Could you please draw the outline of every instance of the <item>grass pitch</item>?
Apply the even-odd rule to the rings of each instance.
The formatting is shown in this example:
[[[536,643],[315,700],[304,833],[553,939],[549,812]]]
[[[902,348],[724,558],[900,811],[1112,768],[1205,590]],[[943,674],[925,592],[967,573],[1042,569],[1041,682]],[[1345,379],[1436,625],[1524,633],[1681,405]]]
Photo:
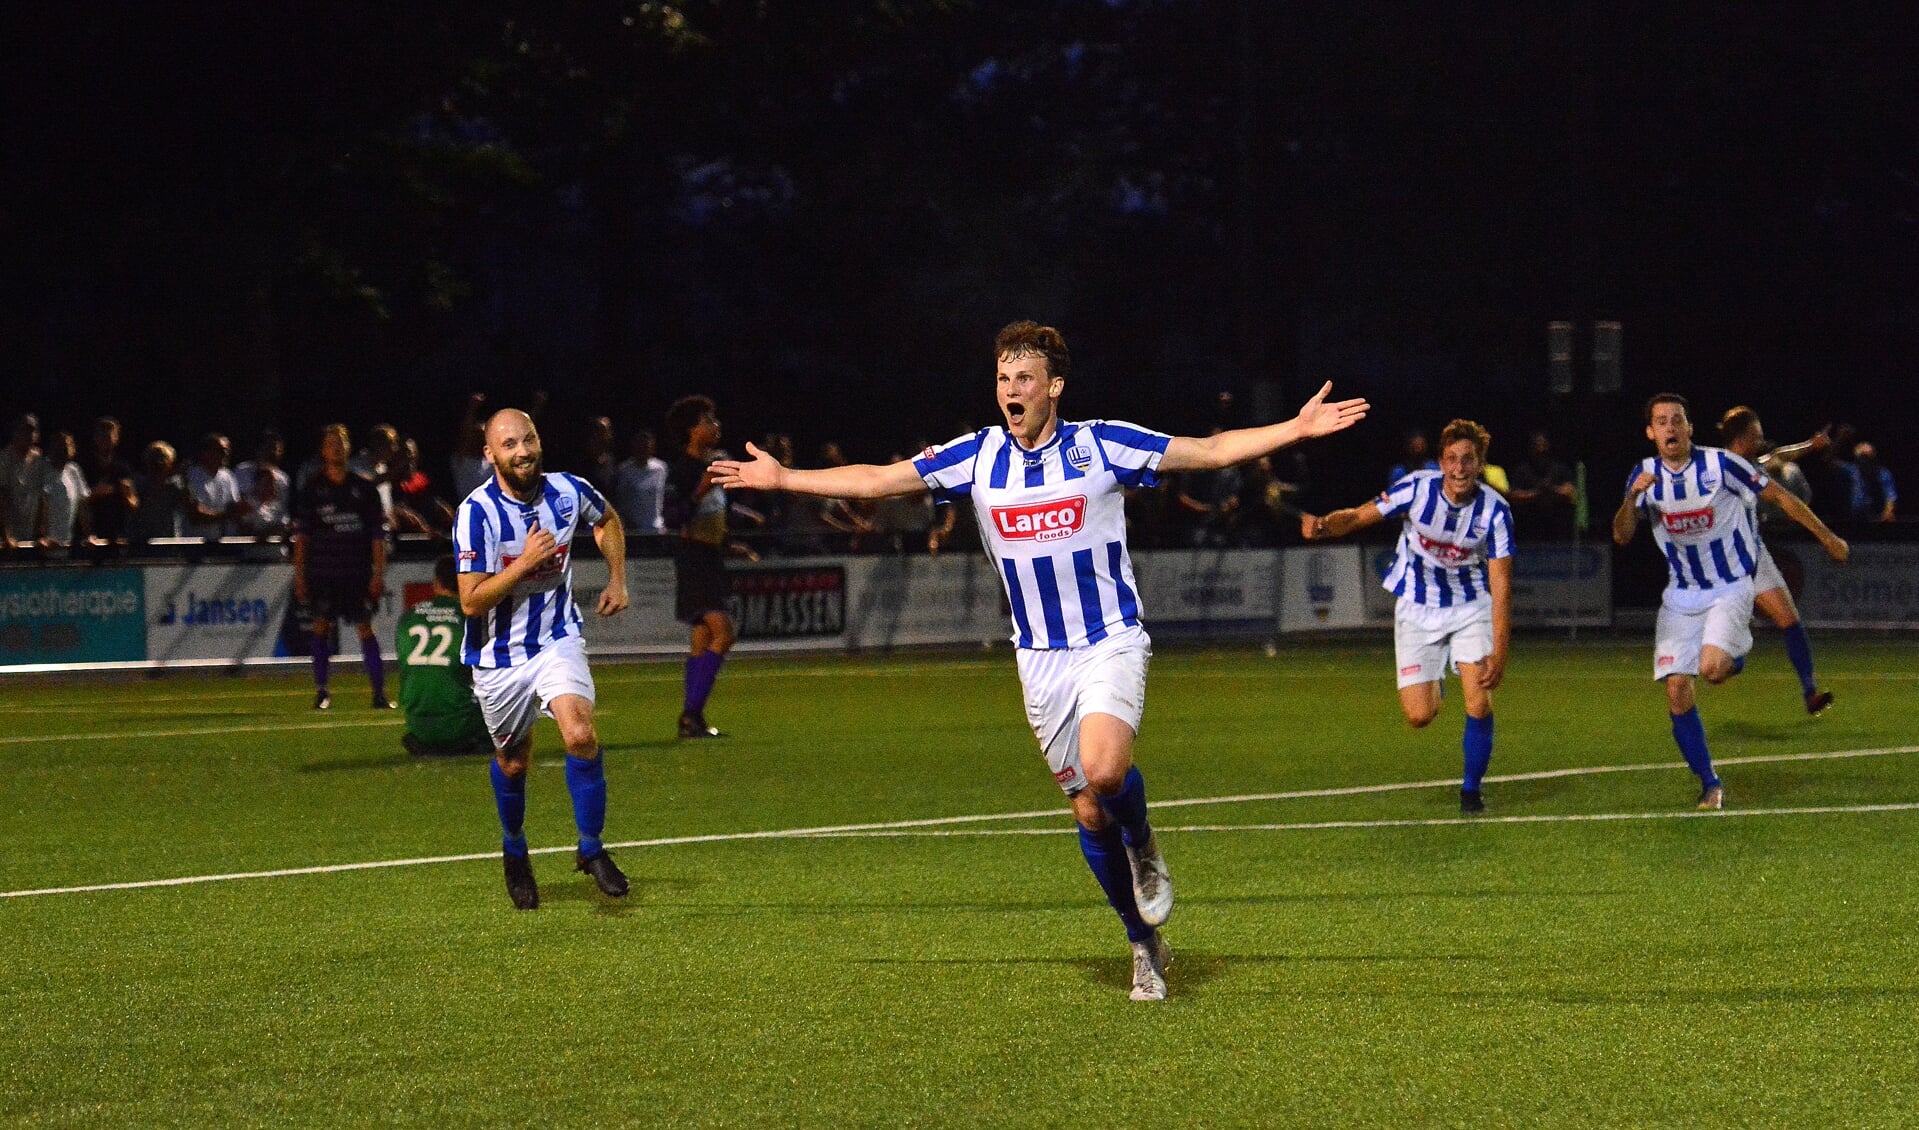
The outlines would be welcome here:
[[[482,762],[414,762],[398,749],[399,723],[365,710],[356,672],[341,673],[331,715],[313,716],[303,677],[203,678],[63,686],[0,682],[0,806],[8,832],[0,892],[476,854],[479,859],[0,900],[0,1121],[16,1125],[781,1126],[1168,1125],[1911,1126],[1919,1105],[1919,834],[1919,711],[1919,646],[1815,639],[1835,711],[1808,720],[1775,637],[1763,636],[1746,676],[1700,695],[1713,753],[1725,763],[1729,811],[1697,818],[1642,642],[1520,640],[1497,706],[1496,775],[1646,765],[1488,784],[1488,820],[1458,821],[1455,784],[1351,792],[1355,787],[1451,780],[1459,768],[1460,697],[1423,733],[1398,721],[1387,646],[1295,646],[1281,652],[1165,650],[1155,659],[1139,756],[1178,891],[1168,1003],[1131,1004],[1125,939],[1080,859],[1068,818],[1026,731],[1009,654],[879,659],[733,660],[710,711],[728,740],[675,743],[676,666],[599,667],[612,842],[993,816],[851,834],[712,839],[619,849],[634,892],[619,904],[595,896],[566,853],[535,856],[545,905],[516,914],[503,896],[490,791]],[[535,848],[571,845],[571,812],[547,723],[527,823]],[[1316,790],[1322,795],[1173,806],[1162,802]]]

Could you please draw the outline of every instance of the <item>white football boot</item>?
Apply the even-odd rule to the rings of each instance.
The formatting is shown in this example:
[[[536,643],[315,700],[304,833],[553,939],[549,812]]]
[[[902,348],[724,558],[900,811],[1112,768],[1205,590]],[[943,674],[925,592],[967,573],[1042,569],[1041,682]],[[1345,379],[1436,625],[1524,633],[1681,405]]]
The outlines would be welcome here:
[[[1171,959],[1171,951],[1156,931],[1152,941],[1131,943],[1133,962],[1133,978],[1130,999],[1134,1001],[1164,1001],[1167,995],[1167,985],[1165,979],[1165,966]]]

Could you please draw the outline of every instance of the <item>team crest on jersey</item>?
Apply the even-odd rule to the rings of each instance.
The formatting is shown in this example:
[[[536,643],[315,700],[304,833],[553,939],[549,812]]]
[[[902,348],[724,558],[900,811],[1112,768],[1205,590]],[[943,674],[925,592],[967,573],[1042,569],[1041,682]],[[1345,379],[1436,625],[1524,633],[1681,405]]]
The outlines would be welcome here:
[[[1086,446],[1076,444],[1068,449],[1065,453],[1065,458],[1072,466],[1084,472],[1090,465],[1092,461],[1092,453]]]
[[[1662,520],[1668,533],[1674,536],[1698,535],[1710,532],[1714,524],[1714,512],[1711,507],[1682,512],[1662,512]]]
[[[992,508],[991,513],[995,529],[1002,538],[1011,541],[1029,540],[1044,542],[1069,538],[1083,528],[1087,504],[1086,496],[1080,495],[1064,499],[1014,506]]]

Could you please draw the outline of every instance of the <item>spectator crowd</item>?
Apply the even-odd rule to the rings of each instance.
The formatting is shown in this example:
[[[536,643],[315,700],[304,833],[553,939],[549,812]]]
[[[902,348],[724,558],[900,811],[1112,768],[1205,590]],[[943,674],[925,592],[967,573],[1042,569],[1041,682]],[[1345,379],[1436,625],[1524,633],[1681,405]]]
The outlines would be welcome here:
[[[120,421],[106,415],[95,420],[83,441],[69,430],[43,434],[36,415],[17,415],[0,458],[5,510],[0,559],[16,562],[188,552],[222,542],[238,555],[262,560],[283,557],[299,494],[320,469],[317,454],[289,471],[287,439],[272,427],[257,433],[237,466],[231,437],[208,431],[185,452],[158,438],[127,452]],[[1269,547],[1297,542],[1302,499],[1314,487],[1306,450],[1295,448],[1241,466],[1165,478],[1128,496],[1127,511],[1133,544],[1144,547]],[[964,502],[939,506],[927,495],[870,502],[740,492],[730,500],[729,525],[741,555],[973,552],[980,546],[977,530]],[[442,551],[459,500],[492,476],[483,452],[484,396],[474,393],[464,405],[444,478],[423,466],[419,441],[384,423],[367,427],[349,468],[373,483],[393,531]],[[1897,520],[1898,489],[1875,444],[1840,424],[1793,448],[1797,461],[1775,461],[1771,473],[1836,529]],[[666,551],[660,540],[676,534],[663,519],[669,453],[647,427],[627,431],[623,448],[611,416],[589,417],[571,467],[612,501],[639,553]],[[1531,539],[1563,542],[1587,529],[1585,467],[1561,460],[1545,430],[1533,430],[1516,463],[1486,465],[1484,478],[1512,501],[1518,527]],[[1378,477],[1381,490],[1409,471],[1437,466],[1429,437],[1413,431]],[[769,433],[759,444],[786,466],[836,466],[849,461],[838,442],[821,443],[809,464],[800,463],[792,436]],[[1219,395],[1214,431],[1226,425],[1232,397]],[[1612,480],[1602,477],[1592,489],[1610,506]],[[530,407],[537,421],[546,402],[538,395]],[[907,457],[894,450],[885,463]]]

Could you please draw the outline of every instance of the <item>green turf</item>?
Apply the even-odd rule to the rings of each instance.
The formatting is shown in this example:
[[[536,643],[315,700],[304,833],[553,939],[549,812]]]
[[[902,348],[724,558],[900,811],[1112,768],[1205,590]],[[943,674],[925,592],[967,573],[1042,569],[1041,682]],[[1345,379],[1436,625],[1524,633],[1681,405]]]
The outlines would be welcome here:
[[[1168,1003],[1129,1003],[1125,941],[1080,859],[1064,815],[969,825],[1049,834],[746,840],[622,849],[634,894],[618,905],[591,895],[566,854],[537,855],[545,905],[522,915],[505,902],[496,859],[134,890],[0,899],[0,1122],[24,1125],[1058,1126],[1291,1125],[1911,1126],[1919,1103],[1912,1036],[1919,1024],[1919,813],[1899,811],[1648,820],[1218,831],[1181,827],[1456,818],[1456,793],[1443,787],[1162,809],[1156,817],[1179,890]],[[330,716],[315,718],[299,677],[195,678],[64,686],[3,681],[0,891],[497,850],[484,766],[406,759],[394,724],[365,710],[348,671]],[[894,659],[735,660],[710,712],[733,735],[720,743],[671,742],[678,671],[661,665],[598,670],[614,841],[1062,809],[1024,725],[1009,654],[992,654]],[[1386,647],[1161,652],[1154,662],[1140,756],[1155,801],[1438,779],[1458,771],[1458,690],[1437,724],[1415,734],[1398,721]],[[1498,701],[1497,774],[1636,763],[1663,769],[1488,785],[1489,816],[1688,812],[1697,787],[1677,760],[1643,641],[1569,644],[1522,639]],[[1806,719],[1776,638],[1763,635],[1751,672],[1701,698],[1716,756],[1734,758],[1919,744],[1919,647],[1819,637],[1821,667],[1841,702],[1826,719]],[[1919,753],[1727,767],[1731,812],[1919,802]],[[534,770],[529,830],[536,848],[572,840],[564,779],[550,759]]]

